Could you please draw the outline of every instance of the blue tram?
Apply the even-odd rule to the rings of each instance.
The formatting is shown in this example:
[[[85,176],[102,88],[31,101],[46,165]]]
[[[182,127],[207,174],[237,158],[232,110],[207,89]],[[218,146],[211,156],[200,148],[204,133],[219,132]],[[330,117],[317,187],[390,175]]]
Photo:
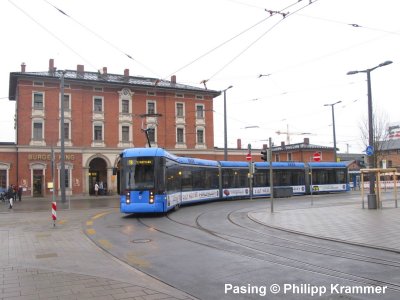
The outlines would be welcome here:
[[[166,212],[187,203],[201,202],[220,199],[247,198],[251,196],[258,197],[271,195],[269,180],[269,163],[253,163],[251,171],[249,162],[227,161],[216,161],[183,157],[179,157],[159,148],[133,148],[124,150],[121,154],[119,170],[120,210],[124,213],[145,213]],[[319,192],[340,192],[349,190],[348,177],[348,169],[346,163],[312,163],[274,162],[272,164],[274,187],[291,186],[294,194],[298,195]],[[253,173],[252,189],[250,189],[250,173]]]

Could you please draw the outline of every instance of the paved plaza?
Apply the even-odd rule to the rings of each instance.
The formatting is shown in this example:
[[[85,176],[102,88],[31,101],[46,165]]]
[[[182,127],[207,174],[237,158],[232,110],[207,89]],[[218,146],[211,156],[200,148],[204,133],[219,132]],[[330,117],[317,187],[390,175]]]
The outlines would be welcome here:
[[[25,199],[15,204],[13,209],[9,209],[4,203],[0,202],[0,299],[15,300],[54,299],[138,299],[142,300],[161,299],[192,299],[188,296],[121,262],[99,248],[88,239],[84,233],[83,226],[92,216],[108,210],[117,210],[116,197],[108,199],[75,199],[59,207],[70,205],[73,209],[61,209],[57,211],[57,222],[54,228],[51,216],[51,204],[49,199]],[[96,200],[101,207],[96,209]]]
[[[42,199],[26,198],[15,204],[12,210],[0,201],[0,300],[43,299],[194,299],[188,295],[149,276],[121,262],[95,245],[86,235],[85,230],[88,221],[95,216],[101,217],[103,213],[118,212],[118,197],[105,197],[99,198],[89,197],[85,199],[73,199],[64,204],[60,203],[55,227],[51,218],[51,199]],[[294,203],[304,203],[292,209],[289,202],[283,206],[276,205],[276,210],[272,214],[268,209],[249,213],[249,217],[255,221],[272,227],[314,236],[400,252],[400,208],[396,208],[390,197],[384,201],[384,209],[373,210],[361,207],[361,203],[352,202],[335,205],[304,205],[310,198],[293,198]],[[328,197],[337,197],[339,203],[341,194]]]

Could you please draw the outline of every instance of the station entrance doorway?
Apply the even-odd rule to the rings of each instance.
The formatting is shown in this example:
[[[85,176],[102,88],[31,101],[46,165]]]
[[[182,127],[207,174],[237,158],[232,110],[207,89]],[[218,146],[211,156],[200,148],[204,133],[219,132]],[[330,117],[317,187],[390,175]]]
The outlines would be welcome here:
[[[44,191],[43,182],[43,170],[41,169],[34,169],[33,172],[32,177],[33,181],[32,186],[32,193],[33,197],[43,197],[43,189]]]
[[[91,195],[95,195],[95,186],[96,182],[100,185],[101,189],[99,189],[99,195],[103,195],[107,194],[107,164],[106,162],[103,158],[97,157],[93,159],[92,159],[89,165],[89,194]]]

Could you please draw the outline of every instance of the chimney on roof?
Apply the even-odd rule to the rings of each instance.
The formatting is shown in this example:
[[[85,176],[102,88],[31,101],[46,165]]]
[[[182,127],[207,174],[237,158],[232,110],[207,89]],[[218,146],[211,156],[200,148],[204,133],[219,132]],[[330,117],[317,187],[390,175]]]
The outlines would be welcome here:
[[[262,149],[264,150],[268,149],[268,144],[263,144]]]
[[[310,143],[309,138],[304,138],[304,143],[305,145],[309,145]]]
[[[240,151],[241,147],[241,139],[237,139],[237,149],[239,149]]]
[[[50,73],[54,73],[56,70],[56,68],[54,66],[54,59],[49,59],[49,71]]]
[[[26,69],[26,64],[23,62],[22,61],[21,68],[21,73],[25,73]]]
[[[285,147],[285,142],[283,141],[281,141],[281,147]]]
[[[77,75],[80,76],[84,76],[84,65],[77,65]]]
[[[129,77],[129,69],[125,69],[124,72],[124,76],[125,78]]]
[[[176,75],[172,75],[171,78],[171,84],[176,84]]]
[[[102,75],[107,75],[107,67],[103,67],[103,70]]]

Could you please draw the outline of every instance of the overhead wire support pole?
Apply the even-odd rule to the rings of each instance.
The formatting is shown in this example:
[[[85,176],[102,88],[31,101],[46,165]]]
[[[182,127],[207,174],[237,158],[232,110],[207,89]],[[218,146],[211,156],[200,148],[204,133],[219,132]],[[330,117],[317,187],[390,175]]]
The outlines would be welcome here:
[[[226,161],[228,160],[227,145],[227,115],[226,98],[226,91],[234,86],[232,86],[232,85],[222,91],[224,96],[224,160]]]
[[[337,104],[341,103],[343,101],[337,101],[337,102],[330,104],[324,104],[324,106],[331,106],[332,118],[333,125],[332,123],[333,131],[333,135],[334,157],[334,161],[337,162],[337,151],[336,138],[335,121],[334,106]]]
[[[269,147],[268,151],[269,169],[270,190],[271,200],[271,213],[275,212],[274,211],[274,202],[273,187],[274,189],[273,181],[273,177],[272,158],[272,140],[273,139],[269,138]]]
[[[61,74],[61,91],[60,112],[61,116],[60,121],[60,136],[61,140],[60,167],[60,180],[61,198],[61,202],[64,203],[66,202],[65,183],[65,134],[64,113],[64,78],[66,73],[65,69]]]

